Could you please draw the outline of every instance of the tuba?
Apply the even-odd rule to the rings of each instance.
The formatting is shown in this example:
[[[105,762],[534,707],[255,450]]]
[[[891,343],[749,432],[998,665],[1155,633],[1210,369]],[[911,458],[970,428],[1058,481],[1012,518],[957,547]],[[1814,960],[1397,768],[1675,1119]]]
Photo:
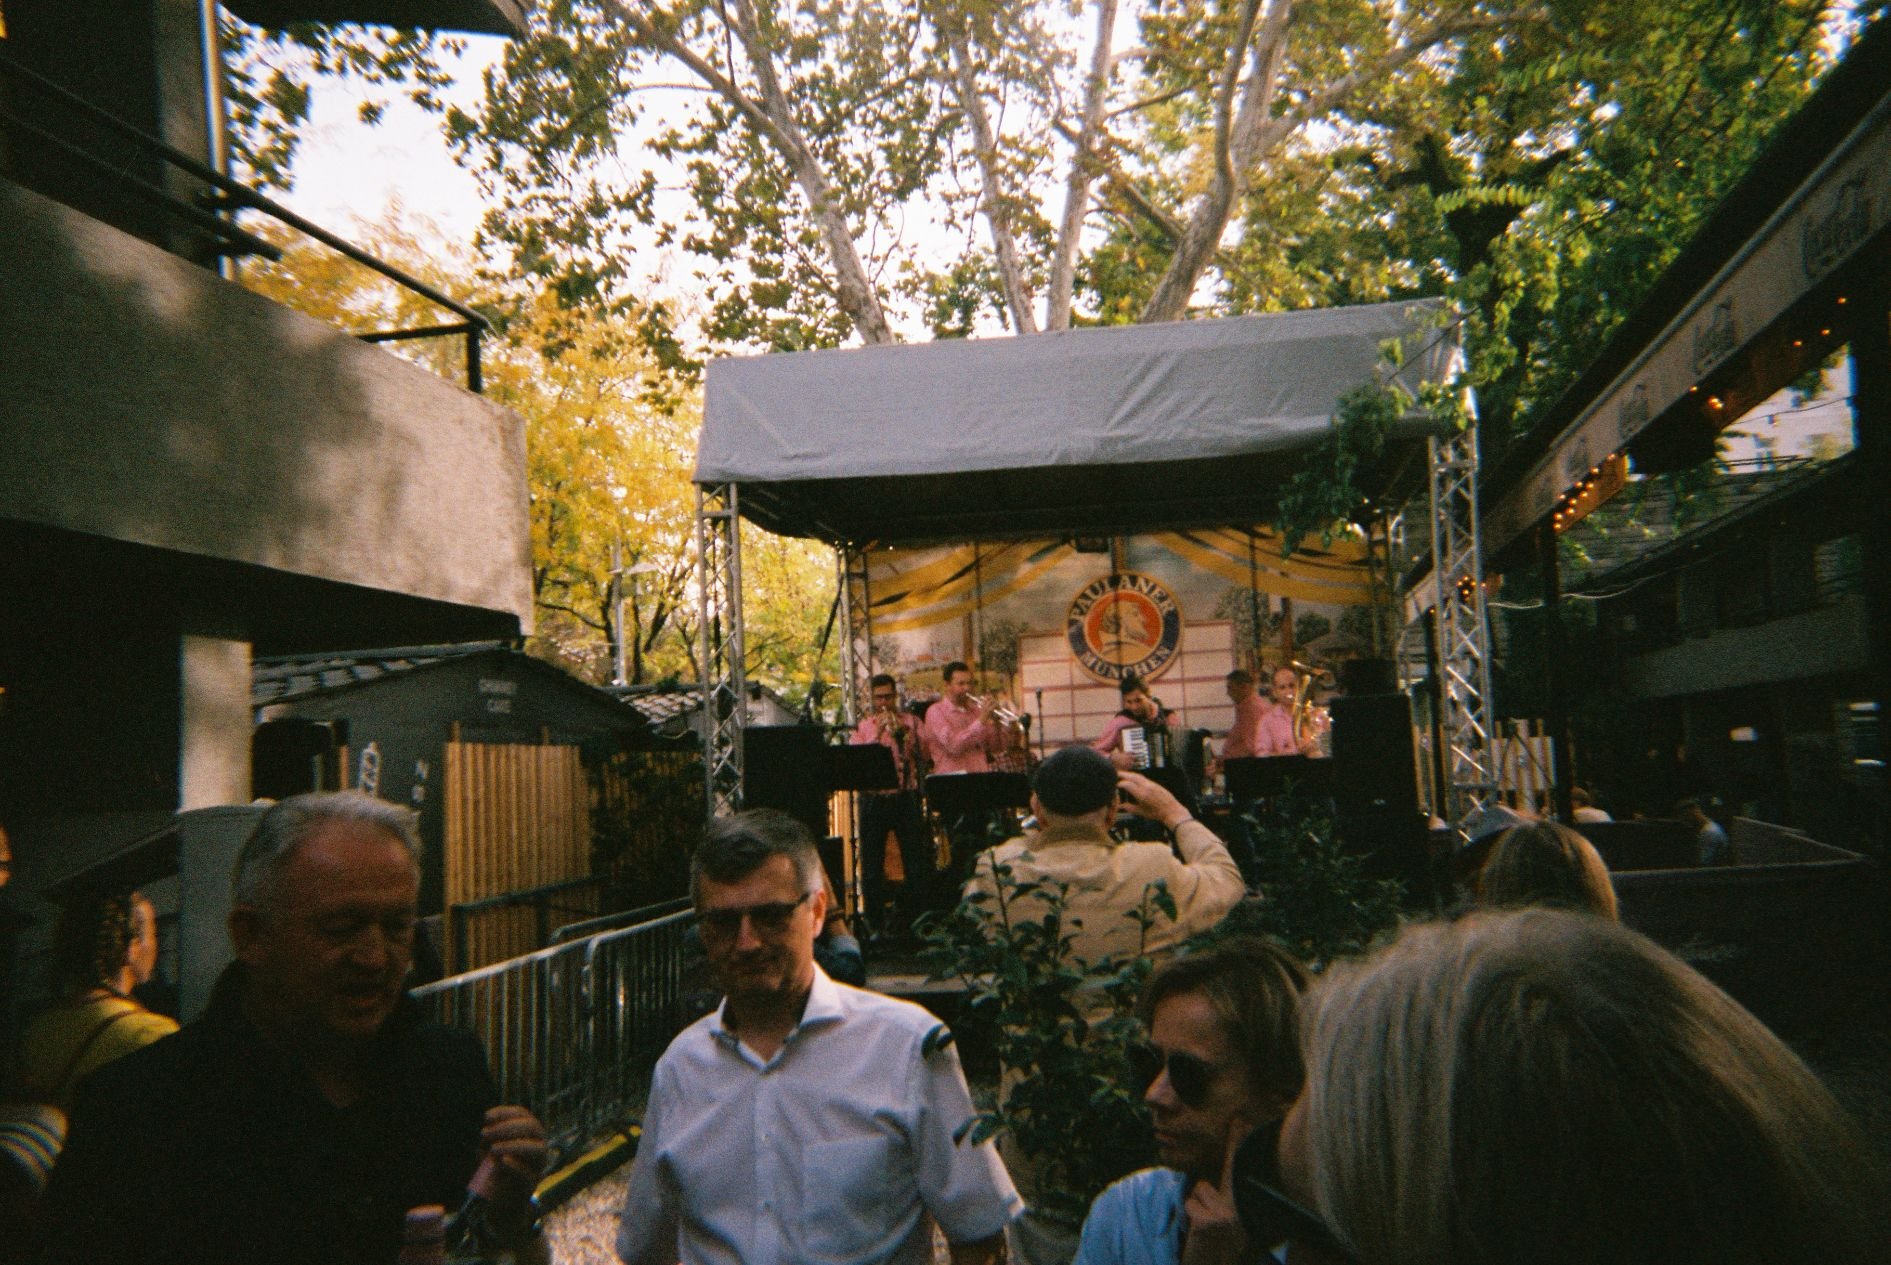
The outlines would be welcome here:
[[[1336,682],[1335,674],[1329,669],[1314,666],[1294,659],[1289,663],[1297,678],[1291,711],[1294,739],[1297,747],[1303,750],[1318,742],[1325,724],[1324,709],[1314,705],[1310,696],[1316,686],[1332,687]]]

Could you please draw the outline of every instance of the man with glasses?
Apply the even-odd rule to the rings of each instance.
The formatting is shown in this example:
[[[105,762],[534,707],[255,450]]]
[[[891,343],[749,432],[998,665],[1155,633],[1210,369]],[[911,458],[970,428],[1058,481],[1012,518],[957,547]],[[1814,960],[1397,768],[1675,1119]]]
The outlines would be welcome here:
[[[416,926],[419,845],[413,811],[354,792],[287,798],[266,811],[238,857],[229,929],[237,960],[217,982],[205,1014],[180,1030],[97,1071],[78,1088],[66,1150],[55,1167],[44,1210],[45,1260],[60,1262],[155,1262],[299,1265],[390,1261],[400,1251],[405,1212],[423,1204],[460,1208],[476,1178],[496,1245],[526,1263],[550,1261],[532,1197],[548,1152],[544,1129],[524,1108],[501,1106],[476,1037],[427,1022],[405,990]]]
[[[1022,1205],[991,1143],[958,1139],[975,1114],[949,1031],[917,1006],[835,983],[815,963],[812,949],[828,905],[818,857],[807,828],[781,812],[758,810],[712,821],[692,861],[692,886],[705,952],[726,997],[721,1007],[680,1034],[659,1061],[621,1219],[617,1254],[631,1265],[817,1260],[922,1265],[931,1261],[931,1224],[943,1230],[955,1265],[1003,1260],[1003,1230]]]
[[[1263,1260],[1273,1243],[1250,1244],[1235,1210],[1233,1173],[1235,1151],[1250,1133],[1277,1124],[1294,1100],[1304,1078],[1295,1029],[1297,1001],[1309,982],[1302,966],[1284,951],[1257,939],[1237,938],[1164,964],[1147,981],[1138,1010],[1150,1034],[1136,1074],[1150,1109],[1161,1167],[1142,1170],[1108,1188],[1094,1203],[1084,1225],[1075,1265],[1205,1265]]]

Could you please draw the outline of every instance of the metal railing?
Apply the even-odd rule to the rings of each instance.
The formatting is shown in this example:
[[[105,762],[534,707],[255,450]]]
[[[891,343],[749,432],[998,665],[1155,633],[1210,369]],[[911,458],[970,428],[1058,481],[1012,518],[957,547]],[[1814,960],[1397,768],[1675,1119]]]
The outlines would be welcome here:
[[[208,186],[193,203],[134,176],[77,143],[37,125],[0,102],[0,124],[78,163],[110,188],[147,203],[217,239],[216,253],[227,255],[255,254],[273,260],[281,259],[282,249],[234,224],[232,216],[239,211],[253,208],[460,317],[461,321],[419,328],[355,333],[364,342],[383,342],[442,336],[464,338],[466,388],[478,394],[483,388],[480,340],[491,324],[483,314],[304,218],[275,201],[139,129],[0,51],[0,77],[18,84],[95,123]]]
[[[551,1138],[556,1162],[563,1164],[595,1140],[624,1129],[642,1109],[655,1062],[671,1040],[694,1016],[686,1011],[682,948],[695,913],[685,909],[632,926],[554,947],[417,988],[414,993],[441,1023],[469,1030],[483,1041],[503,1101],[527,1106],[543,1121]]]
[[[452,932],[452,964],[454,971],[467,971],[473,942],[474,918],[504,910],[531,910],[533,940],[522,944],[520,937],[502,936],[501,950],[487,957],[508,956],[578,938],[570,934],[554,938],[553,915],[570,915],[574,924],[582,917],[587,926],[595,920],[607,879],[599,876],[586,876],[449,906],[448,915]],[[625,918],[614,925],[625,926],[645,918]],[[608,929],[593,926],[591,932]]]

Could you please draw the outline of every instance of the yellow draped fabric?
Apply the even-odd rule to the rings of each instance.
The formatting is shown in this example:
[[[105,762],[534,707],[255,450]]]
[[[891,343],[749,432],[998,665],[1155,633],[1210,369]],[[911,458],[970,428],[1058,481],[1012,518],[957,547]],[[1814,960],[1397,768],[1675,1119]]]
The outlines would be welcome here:
[[[898,633],[950,622],[1021,590],[1074,552],[1067,541],[1026,541],[988,545],[870,554],[871,625],[876,633]],[[1290,557],[1282,558],[1278,534],[1269,529],[1236,527],[1164,533],[1146,537],[1195,568],[1212,573],[1239,587],[1304,601],[1334,605],[1368,605],[1372,600],[1366,544],[1356,536],[1339,537],[1329,546],[1305,545]]]

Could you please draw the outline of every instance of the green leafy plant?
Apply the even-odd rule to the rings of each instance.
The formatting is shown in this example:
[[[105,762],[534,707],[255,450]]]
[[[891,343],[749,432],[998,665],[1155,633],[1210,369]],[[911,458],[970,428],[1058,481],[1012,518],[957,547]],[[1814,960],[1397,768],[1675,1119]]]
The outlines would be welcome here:
[[[1311,797],[1291,792],[1262,816],[1248,818],[1256,848],[1261,899],[1242,902],[1204,940],[1251,933],[1273,939],[1313,967],[1362,951],[1397,922],[1405,892],[1398,880],[1368,877],[1363,871],[1365,858],[1342,847],[1330,806]]]
[[[933,916],[922,922],[926,959],[936,977],[959,979],[967,988],[967,1021],[991,1042],[1002,1070],[1000,1100],[966,1127],[974,1142],[1000,1136],[1029,1162],[1036,1176],[1033,1211],[1050,1221],[1078,1227],[1091,1202],[1108,1184],[1154,1160],[1140,1088],[1130,1070],[1129,1051],[1143,1034],[1132,1007],[1152,964],[1143,949],[1157,920],[1176,918],[1175,900],[1163,882],[1150,885],[1138,907],[1122,915],[1137,925],[1137,953],[1085,962],[1071,949],[1081,920],[1068,918],[1068,885],[1020,880],[1008,865],[995,866],[996,899],[976,895],[945,916]]]

